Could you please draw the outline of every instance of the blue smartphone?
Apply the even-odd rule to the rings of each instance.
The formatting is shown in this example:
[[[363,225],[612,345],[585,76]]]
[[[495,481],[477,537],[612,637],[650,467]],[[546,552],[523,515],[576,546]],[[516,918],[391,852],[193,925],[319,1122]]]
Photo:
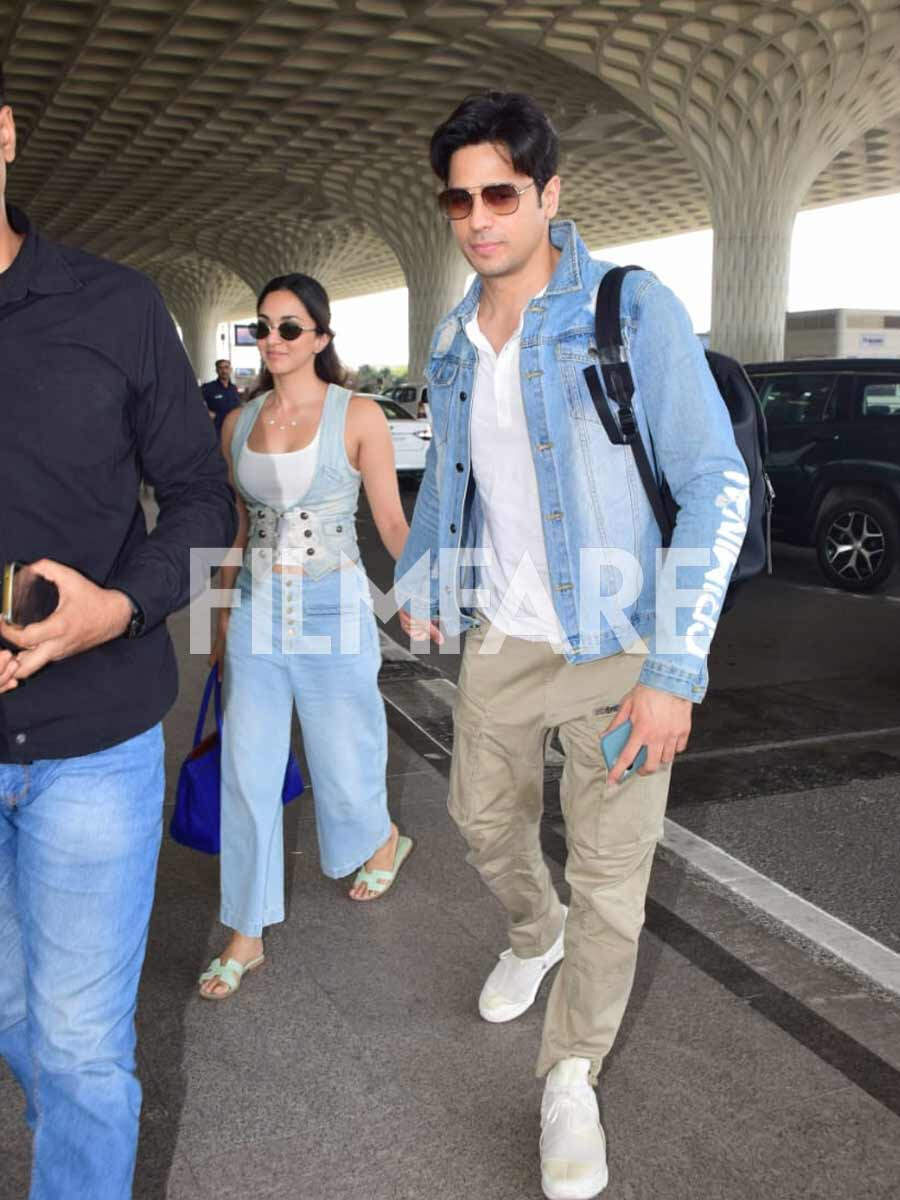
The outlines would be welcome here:
[[[632,732],[632,724],[630,720],[605,735],[601,739],[601,748],[609,771],[612,769],[630,737]],[[623,773],[621,777],[623,781],[643,765],[647,758],[647,746],[642,746],[633,762]]]

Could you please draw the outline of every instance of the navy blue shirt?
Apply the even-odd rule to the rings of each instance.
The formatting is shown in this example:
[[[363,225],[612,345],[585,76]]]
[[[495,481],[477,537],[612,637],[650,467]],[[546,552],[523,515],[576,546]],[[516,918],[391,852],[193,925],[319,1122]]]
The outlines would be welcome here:
[[[164,619],[189,600],[191,547],[228,547],[236,534],[236,516],[224,460],[183,347],[161,297],[148,278],[124,266],[48,242],[30,228],[24,214],[7,207],[11,228],[27,235],[15,260],[0,276],[0,562],[48,557],[74,568],[100,586],[121,589],[134,599],[144,614],[144,632],[135,640],[121,638],[52,664],[0,698],[0,763],[91,754],[145,731],[160,720],[177,695],[177,670]],[[160,516],[149,534],[140,500],[141,478],[154,486]]]
[[[201,390],[204,400],[209,411],[214,414],[214,424],[217,435],[221,433],[222,424],[227,413],[240,406],[241,402],[238,390],[234,384],[223,385],[218,378],[202,385]]]

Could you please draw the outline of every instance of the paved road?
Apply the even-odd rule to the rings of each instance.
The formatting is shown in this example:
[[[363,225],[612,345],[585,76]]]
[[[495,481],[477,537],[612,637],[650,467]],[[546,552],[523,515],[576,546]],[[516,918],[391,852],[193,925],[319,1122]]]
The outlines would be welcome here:
[[[824,586],[812,551],[778,546],[773,577],[755,580],[721,624],[710,661],[711,688],[705,703],[696,709],[692,742],[673,775],[670,814],[675,820],[817,905],[896,950],[900,950],[900,574],[877,596],[857,596]],[[384,590],[389,586],[391,566],[366,512],[359,523],[364,556],[371,577]],[[455,683],[459,668],[459,655],[432,652],[427,663]],[[385,629],[397,641],[404,641],[395,619]],[[404,502],[411,514],[416,492],[404,491]]]
[[[139,1067],[145,1090],[135,1200],[233,1200],[240,1198],[414,1200],[537,1200],[538,1083],[531,1077],[546,988],[531,1011],[507,1027],[478,1021],[474,998],[506,937],[502,915],[467,864],[446,810],[447,751],[391,733],[388,778],[392,814],[417,837],[417,850],[384,903],[353,906],[319,870],[310,795],[286,809],[288,921],[268,931],[267,962],[226,1005],[208,1005],[195,997],[196,971],[221,949],[216,861],[165,840],[139,1009]],[[635,987],[617,1045],[604,1066],[600,1093],[613,1171],[608,1200],[896,1199],[900,1160],[900,1003],[873,995],[830,965],[810,957],[696,875],[662,855],[654,869]],[[693,755],[677,768],[675,814],[715,814],[720,838],[758,836],[757,851],[807,863],[819,893],[847,866],[887,886],[896,831],[887,816],[867,867],[853,846],[866,789],[886,813],[898,776],[891,738],[881,736],[893,773],[836,785],[830,823],[817,817],[827,805],[822,787],[773,792],[786,768],[759,776],[760,738],[786,732],[797,752],[818,735],[830,751],[871,741],[873,722],[895,717],[896,640],[889,646],[891,604],[835,598],[793,586],[780,576],[763,584],[728,621],[715,656],[713,696],[699,711]],[[179,763],[191,744],[196,707],[207,669],[204,654],[188,654],[188,613],[170,621],[179,655],[182,691],[166,722],[170,805]],[[31,1155],[18,1087],[0,1062],[0,1197],[26,1195]],[[364,520],[368,566],[384,589],[391,571]],[[387,696],[403,688],[401,653],[394,647],[381,675]],[[560,837],[547,839],[551,869],[565,899]],[[725,799],[696,799],[702,782],[726,778]],[[426,700],[453,689],[435,670],[420,692]],[[833,885],[838,898],[858,905],[868,880],[855,887]],[[452,676],[456,662],[433,656],[434,664]],[[817,854],[803,850],[813,836],[822,839]]]

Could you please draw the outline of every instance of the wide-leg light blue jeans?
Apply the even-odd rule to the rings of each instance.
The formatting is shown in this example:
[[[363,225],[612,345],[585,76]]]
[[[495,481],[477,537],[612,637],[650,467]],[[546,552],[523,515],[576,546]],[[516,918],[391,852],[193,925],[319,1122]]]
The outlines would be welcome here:
[[[26,1118],[34,1133],[30,1200],[127,1200],[131,1196],[142,1091],[135,1075],[135,1005],[147,936],[161,835],[164,782],[162,729],[157,727],[104,751],[77,758],[0,765],[0,1051],[21,1084],[27,1101]]]
[[[366,579],[359,568],[335,569],[320,579],[294,574],[271,574],[252,589],[248,571],[239,575],[241,603],[232,613],[226,642],[222,755],[221,880],[221,922],[247,936],[259,936],[264,926],[284,920],[284,876],[281,790],[289,748],[292,707],[296,703],[313,793],[321,867],[327,876],[338,879],[362,865],[391,836],[386,787],[387,724],[377,679],[381,659],[375,618],[365,599]]]

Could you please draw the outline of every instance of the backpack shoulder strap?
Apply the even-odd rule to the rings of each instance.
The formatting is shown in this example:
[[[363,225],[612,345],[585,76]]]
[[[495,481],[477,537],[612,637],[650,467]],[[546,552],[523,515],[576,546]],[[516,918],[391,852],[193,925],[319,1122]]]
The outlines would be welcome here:
[[[606,391],[601,387],[596,367],[592,364],[584,369],[585,379],[599,418],[611,442],[630,446],[636,466],[660,532],[663,546],[670,545],[673,523],[664,503],[659,484],[638,427],[632,406],[634,383],[629,362],[625,354],[621,326],[621,293],[623,281],[627,272],[643,268],[630,265],[612,268],[602,277],[598,290],[595,312],[595,338]],[[607,395],[615,401],[618,412],[618,423],[610,410]]]
[[[609,359],[615,360],[621,357],[624,345],[621,328],[621,294],[623,282],[627,273],[643,269],[635,265],[613,267],[602,277],[598,290],[595,312],[595,335],[598,349],[601,353],[601,361],[604,361],[604,350]]]

